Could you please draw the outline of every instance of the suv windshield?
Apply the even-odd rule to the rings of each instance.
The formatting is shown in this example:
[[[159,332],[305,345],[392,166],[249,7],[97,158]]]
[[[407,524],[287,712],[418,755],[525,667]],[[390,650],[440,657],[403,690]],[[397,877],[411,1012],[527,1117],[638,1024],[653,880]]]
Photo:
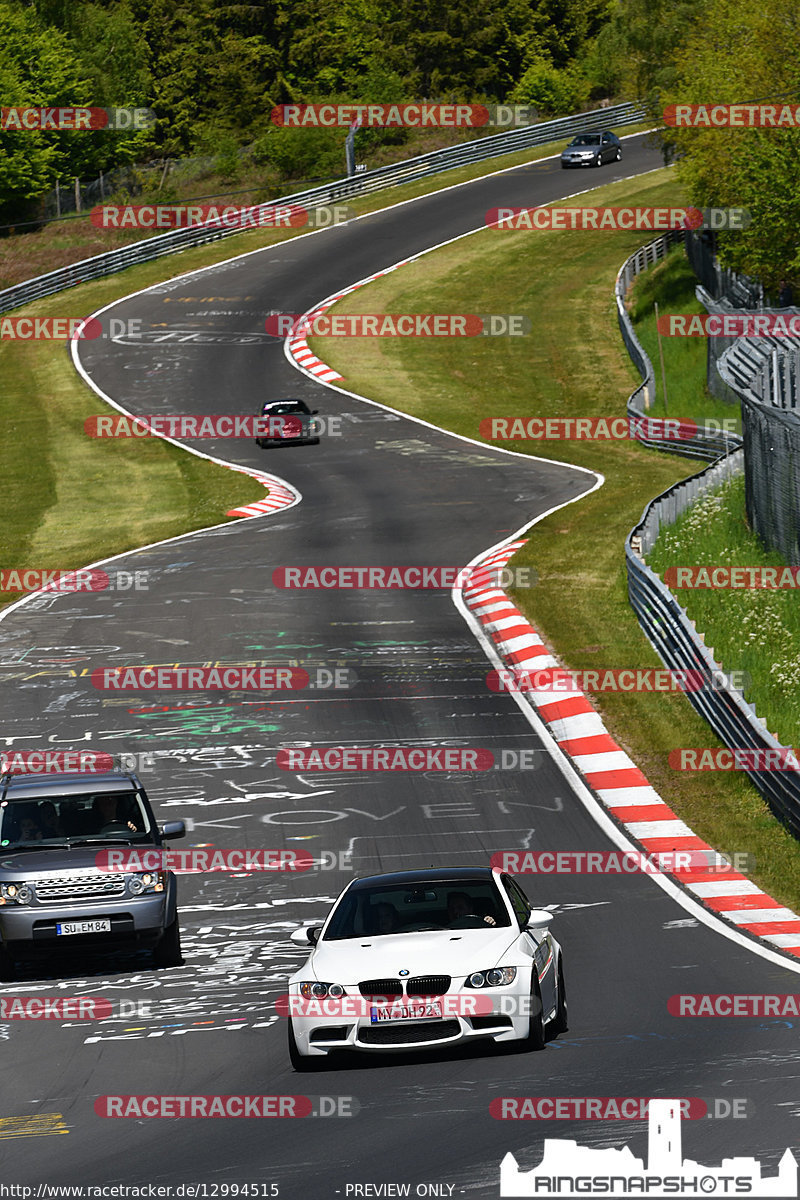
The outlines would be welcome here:
[[[113,840],[134,842],[152,841],[152,828],[147,809],[139,791],[118,790],[109,792],[70,793],[65,795],[54,794],[36,799],[8,799],[0,803],[0,845],[3,849],[52,844],[57,845],[73,842]]]
[[[446,929],[493,928],[511,925],[507,910],[493,882],[472,880],[436,880],[430,883],[398,884],[353,889],[344,896],[335,910],[324,937],[325,941]]]

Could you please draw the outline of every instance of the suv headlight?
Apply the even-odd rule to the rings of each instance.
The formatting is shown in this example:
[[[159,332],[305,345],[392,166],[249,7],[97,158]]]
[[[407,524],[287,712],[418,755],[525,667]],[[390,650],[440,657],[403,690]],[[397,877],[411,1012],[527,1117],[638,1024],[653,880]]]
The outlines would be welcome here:
[[[474,988],[493,987],[508,985],[516,979],[517,967],[497,967],[471,973],[465,981],[465,986]]]
[[[145,871],[128,876],[128,893],[134,896],[149,893],[156,893],[163,892],[165,887],[166,873],[159,871]]]
[[[342,985],[334,983],[330,984],[329,983],[314,981],[316,982],[304,982],[300,984],[300,995],[306,998],[320,999],[327,996],[338,997],[345,995],[345,991]]]
[[[8,884],[0,884],[0,903],[5,904],[18,904],[23,905],[29,903],[32,897],[32,891],[30,887],[27,883],[15,884],[12,883]]]

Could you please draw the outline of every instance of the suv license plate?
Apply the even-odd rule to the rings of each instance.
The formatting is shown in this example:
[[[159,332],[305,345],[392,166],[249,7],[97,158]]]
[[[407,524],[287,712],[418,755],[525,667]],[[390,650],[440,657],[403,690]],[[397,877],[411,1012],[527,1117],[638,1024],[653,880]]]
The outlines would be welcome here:
[[[111,932],[111,919],[96,919],[94,920],[88,920],[58,923],[56,924],[57,935],[69,935]]]

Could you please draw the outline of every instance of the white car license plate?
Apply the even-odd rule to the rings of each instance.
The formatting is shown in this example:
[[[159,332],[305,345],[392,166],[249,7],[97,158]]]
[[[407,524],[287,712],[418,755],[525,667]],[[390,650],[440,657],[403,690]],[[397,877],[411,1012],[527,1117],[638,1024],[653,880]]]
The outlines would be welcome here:
[[[58,935],[70,935],[81,934],[102,933],[111,931],[111,919],[96,919],[94,920],[88,920],[57,923],[56,927]]]
[[[371,1024],[400,1021],[442,1019],[442,1002],[436,1001],[434,1002],[427,1002],[374,1006],[370,1010]]]

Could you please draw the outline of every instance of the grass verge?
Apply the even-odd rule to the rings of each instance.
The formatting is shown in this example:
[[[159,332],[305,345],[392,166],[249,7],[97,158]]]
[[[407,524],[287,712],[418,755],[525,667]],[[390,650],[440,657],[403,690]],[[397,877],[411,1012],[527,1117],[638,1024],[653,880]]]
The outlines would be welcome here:
[[[741,419],[738,405],[729,404],[711,394],[706,387],[706,338],[661,336],[661,346],[667,383],[667,402],[665,406],[654,303],[658,303],[660,315],[705,313],[705,309],[695,297],[696,278],[682,247],[675,246],[664,260],[637,277],[631,290],[628,310],[638,338],[654,366],[655,376],[655,397],[648,412],[656,417],[690,418],[701,424],[726,421],[718,427],[733,432],[741,432]]]
[[[612,285],[621,262],[643,242],[641,233],[485,230],[428,254],[343,299],[333,312],[516,312],[532,319],[533,335],[516,339],[363,339],[312,339],[314,352],[343,373],[346,388],[476,439],[481,419],[490,416],[619,416],[638,377],[618,335]],[[662,666],[646,640],[628,603],[623,541],[650,500],[673,483],[698,471],[698,464],[627,442],[499,442],[518,452],[554,458],[603,472],[604,487],[538,523],[514,563],[537,569],[539,586],[513,597],[558,657],[572,668]],[[611,732],[638,763],[659,793],[699,835],[722,852],[747,851],[757,860],[753,879],[789,906],[800,905],[797,842],[777,823],[746,776],[722,772],[678,773],[667,764],[670,749],[720,744],[683,695],[607,692],[594,700]],[[603,187],[583,198],[586,204],[679,205],[683,200],[669,170]],[[695,411],[705,409],[700,385]]]
[[[795,590],[730,589],[677,589],[675,595],[698,628],[704,632],[706,644],[713,647],[716,660],[728,670],[744,671],[751,681],[744,695],[783,745],[800,745],[800,611]],[[746,524],[743,475],[712,492],[686,512],[658,538],[648,558],[648,565],[660,575],[670,565],[786,566],[780,555],[767,550]]]

